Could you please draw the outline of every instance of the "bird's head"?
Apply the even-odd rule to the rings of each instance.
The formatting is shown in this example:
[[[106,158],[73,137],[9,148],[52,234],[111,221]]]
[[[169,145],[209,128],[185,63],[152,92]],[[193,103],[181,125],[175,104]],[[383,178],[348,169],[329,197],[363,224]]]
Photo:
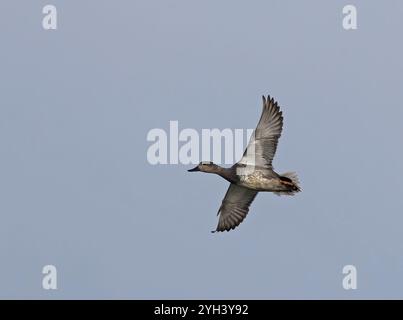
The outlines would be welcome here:
[[[217,170],[218,166],[212,162],[210,161],[203,161],[199,163],[195,168],[188,170],[188,172],[198,172],[198,171],[210,173],[215,173]]]

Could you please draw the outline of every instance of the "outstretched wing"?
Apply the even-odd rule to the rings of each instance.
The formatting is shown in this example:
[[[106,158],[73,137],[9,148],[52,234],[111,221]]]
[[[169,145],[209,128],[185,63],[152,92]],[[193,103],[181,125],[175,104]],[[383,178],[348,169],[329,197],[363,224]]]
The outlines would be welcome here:
[[[239,162],[240,164],[251,165],[272,169],[272,163],[277,147],[278,141],[281,135],[283,124],[283,120],[282,113],[277,103],[269,95],[267,99],[263,96],[263,110],[258,124],[251,137],[248,145],[241,160]]]
[[[248,213],[250,205],[256,196],[258,192],[231,183],[223,200],[218,212],[219,218],[218,226],[215,231],[229,231],[237,227],[245,218]]]

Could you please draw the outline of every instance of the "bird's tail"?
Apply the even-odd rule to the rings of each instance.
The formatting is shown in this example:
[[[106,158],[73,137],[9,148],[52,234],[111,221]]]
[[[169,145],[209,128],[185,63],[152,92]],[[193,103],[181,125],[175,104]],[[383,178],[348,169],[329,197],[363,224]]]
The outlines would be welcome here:
[[[284,195],[292,196],[301,191],[301,189],[299,185],[299,180],[297,174],[294,172],[288,172],[281,175],[280,176],[281,181],[283,185],[284,185],[286,190],[282,191],[274,192],[275,194],[279,196]]]

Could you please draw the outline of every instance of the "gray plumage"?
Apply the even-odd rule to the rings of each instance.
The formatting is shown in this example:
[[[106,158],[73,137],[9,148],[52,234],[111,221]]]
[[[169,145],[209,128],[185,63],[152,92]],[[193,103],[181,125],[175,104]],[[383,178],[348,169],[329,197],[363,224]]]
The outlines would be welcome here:
[[[218,211],[219,221],[215,231],[229,231],[237,227],[245,218],[249,211],[249,208],[259,191],[273,192],[278,195],[293,195],[301,190],[299,186],[298,176],[293,172],[290,172],[279,175],[273,169],[272,163],[282,131],[283,123],[283,117],[280,108],[273,98],[268,97],[267,100],[263,95],[263,108],[261,116],[256,128],[253,133],[243,156],[240,161],[229,168],[223,168],[211,162],[202,162],[196,167],[188,171],[192,172],[197,171],[218,174],[231,183]]]

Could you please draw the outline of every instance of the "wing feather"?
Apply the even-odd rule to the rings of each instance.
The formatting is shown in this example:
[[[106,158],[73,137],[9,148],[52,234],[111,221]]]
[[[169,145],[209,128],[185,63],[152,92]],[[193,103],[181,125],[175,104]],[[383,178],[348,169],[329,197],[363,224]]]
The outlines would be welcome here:
[[[273,98],[268,97],[267,100],[263,95],[263,108],[261,116],[257,126],[252,135],[242,158],[239,162],[241,164],[250,165],[272,169],[272,161],[274,157],[282,130],[283,124],[283,117],[277,102],[275,102]]]
[[[236,228],[245,218],[249,211],[250,204],[252,203],[256,196],[258,192],[231,183],[223,200],[218,212],[219,218],[218,226],[214,232],[219,231],[229,231]]]

